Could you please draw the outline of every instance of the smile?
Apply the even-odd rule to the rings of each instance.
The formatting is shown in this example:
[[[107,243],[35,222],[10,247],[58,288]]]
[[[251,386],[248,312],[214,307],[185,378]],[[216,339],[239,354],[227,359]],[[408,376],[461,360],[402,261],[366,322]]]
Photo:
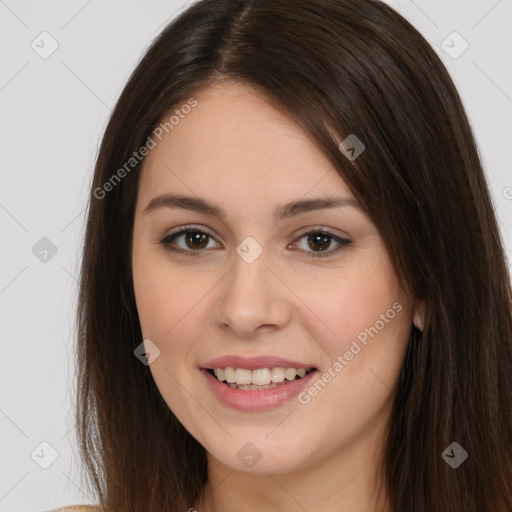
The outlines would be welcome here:
[[[201,373],[205,378],[209,390],[220,404],[229,408],[244,411],[263,411],[277,408],[288,403],[297,404],[296,398],[308,385],[319,371],[317,369],[273,367],[263,368],[257,368],[253,370],[242,368],[227,367],[223,368],[208,369],[204,368],[200,369]],[[253,382],[268,382],[268,384],[254,384]],[[226,372],[229,379],[235,381],[229,383],[226,379]],[[249,383],[237,383],[238,379]],[[276,382],[271,381],[276,378]]]
[[[292,381],[302,378],[312,371],[312,369],[304,368],[294,368],[276,367],[253,369],[227,367],[225,368],[216,368],[209,371],[221,382],[225,382],[230,388],[244,390],[262,390],[271,389],[281,385],[286,382]]]

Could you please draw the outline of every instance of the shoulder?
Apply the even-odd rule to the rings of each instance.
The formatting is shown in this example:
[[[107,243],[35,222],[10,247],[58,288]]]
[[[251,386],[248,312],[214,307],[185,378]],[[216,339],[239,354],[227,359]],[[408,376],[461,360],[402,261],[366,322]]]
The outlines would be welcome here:
[[[95,506],[89,505],[72,505],[74,506],[69,506],[51,510],[51,511],[48,512],[99,512],[99,508]]]

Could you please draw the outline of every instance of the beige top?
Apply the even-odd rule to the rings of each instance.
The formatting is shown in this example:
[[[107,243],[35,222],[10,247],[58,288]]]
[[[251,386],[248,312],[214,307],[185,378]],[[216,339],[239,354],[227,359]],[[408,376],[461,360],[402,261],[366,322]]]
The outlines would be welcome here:
[[[73,505],[52,510],[52,511],[49,512],[95,512],[99,511],[98,507],[89,505]]]

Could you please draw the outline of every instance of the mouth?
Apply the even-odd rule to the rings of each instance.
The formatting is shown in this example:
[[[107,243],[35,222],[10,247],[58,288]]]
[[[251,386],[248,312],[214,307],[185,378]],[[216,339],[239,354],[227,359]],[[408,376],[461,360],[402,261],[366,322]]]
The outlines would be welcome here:
[[[206,381],[207,388],[218,401],[229,408],[252,412],[270,410],[280,407],[292,402],[303,389],[308,386],[319,372],[317,368],[303,360],[293,360],[271,355],[263,355],[250,357],[233,355],[226,355],[203,363],[199,368]]]
[[[252,412],[270,410],[283,406],[287,403],[292,403],[302,390],[310,384],[319,371],[315,368],[269,367],[252,369],[229,367],[216,367],[214,368],[202,368],[201,372],[204,376],[209,389],[219,402],[232,409]],[[229,383],[227,379],[235,381]]]
[[[226,368],[217,367],[204,369],[214,378],[219,382],[233,389],[245,391],[252,391],[257,390],[262,391],[280,387],[303,378],[317,370],[313,367],[309,368],[303,367],[299,368],[287,367],[269,367],[252,369],[244,368],[224,367]]]

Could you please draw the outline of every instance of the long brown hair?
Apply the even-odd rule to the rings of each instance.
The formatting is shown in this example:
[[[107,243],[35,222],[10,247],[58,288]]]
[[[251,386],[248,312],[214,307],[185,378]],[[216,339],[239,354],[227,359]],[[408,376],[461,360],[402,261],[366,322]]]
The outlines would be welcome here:
[[[80,447],[89,480],[101,506],[108,512],[188,510],[199,494],[207,476],[205,449],[186,431],[162,399],[149,370],[132,353],[142,340],[133,290],[131,252],[134,213],[141,162],[113,179],[168,113],[215,80],[227,79],[255,86],[307,131],[367,210],[383,239],[400,280],[415,298],[426,303],[423,332],[412,329],[391,416],[384,465],[385,485],[394,512],[505,511],[512,509],[512,309],[510,278],[491,200],[467,115],[450,77],[437,55],[417,30],[385,3],[373,0],[202,0],[191,5],[165,28],[136,67],[113,112],[102,141],[91,188],[80,281],[77,359],[77,420]],[[338,144],[352,133],[367,146],[357,160],[349,161]],[[455,470],[440,455],[454,441],[470,456]]]

